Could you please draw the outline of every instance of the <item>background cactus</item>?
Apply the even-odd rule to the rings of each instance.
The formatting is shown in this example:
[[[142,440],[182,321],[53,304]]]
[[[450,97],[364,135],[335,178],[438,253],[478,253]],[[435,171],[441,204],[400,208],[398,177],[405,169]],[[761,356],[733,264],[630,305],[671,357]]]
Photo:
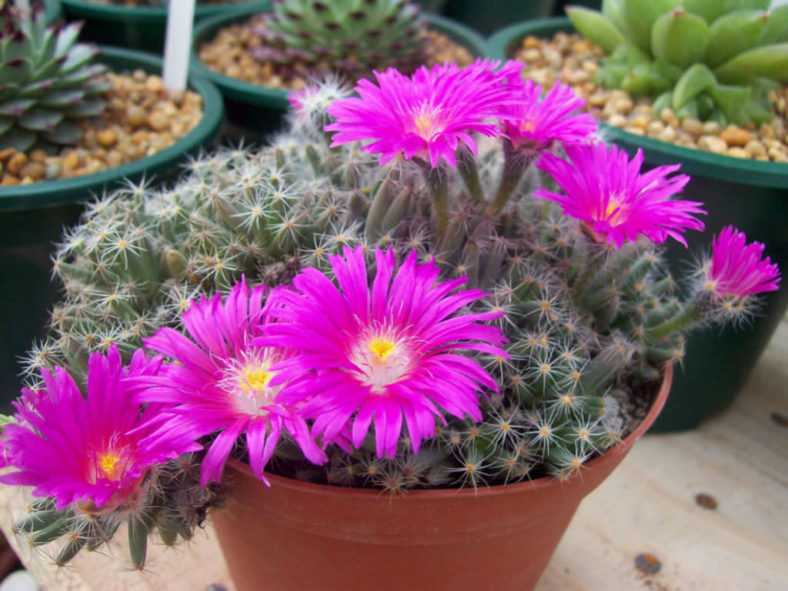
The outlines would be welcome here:
[[[654,111],[658,113],[666,107],[673,109],[678,116],[741,125],[751,122],[760,124],[772,118],[772,108],[766,94],[788,79],[788,6],[780,6],[768,12],[769,0],[718,1],[714,0],[604,0],[601,12],[578,6],[567,7],[567,14],[578,31],[608,53],[597,79],[605,88],[621,88],[635,97],[645,95],[654,97]]]
[[[426,28],[419,15],[419,6],[406,0],[345,0],[330,2],[311,0],[274,0],[273,13],[268,16],[260,32],[268,43],[256,49],[256,58],[310,71],[331,69],[353,76],[394,66],[403,71],[410,71],[423,62],[423,34]]]
[[[18,15],[10,2],[1,2],[0,7],[0,149],[13,148],[19,151],[26,151],[36,146],[75,144],[84,133],[79,121],[102,114],[106,105],[101,96],[109,87],[101,78],[106,70],[103,65],[91,63],[97,50],[76,41],[82,24],[70,24],[59,30],[46,26],[42,11],[32,17]]]

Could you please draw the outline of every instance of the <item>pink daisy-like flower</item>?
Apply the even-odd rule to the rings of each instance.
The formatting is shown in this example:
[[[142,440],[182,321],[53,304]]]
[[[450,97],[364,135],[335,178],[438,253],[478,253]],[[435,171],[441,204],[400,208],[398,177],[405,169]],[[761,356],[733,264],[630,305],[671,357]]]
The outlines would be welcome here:
[[[378,84],[361,79],[355,89],[359,95],[336,102],[327,110],[337,121],[325,127],[326,131],[335,131],[332,146],[358,141],[369,142],[362,149],[374,154],[380,154],[380,163],[384,164],[402,154],[407,159],[418,157],[437,167],[442,157],[451,167],[456,166],[456,152],[462,143],[476,154],[477,146],[470,133],[475,132],[494,137],[501,133],[496,119],[511,117],[506,109],[522,101],[521,63],[511,60],[496,72],[499,61],[478,60],[462,70],[452,63],[419,68],[410,79],[392,67],[383,73],[375,72]]]
[[[329,257],[339,287],[317,269],[307,268],[293,280],[293,288],[279,288],[275,291],[276,303],[270,311],[277,321],[268,325],[262,342],[297,349],[300,353],[284,371],[294,379],[283,391],[283,396],[306,401],[302,411],[315,419],[312,433],[330,444],[348,433],[353,446],[360,448],[374,420],[377,456],[394,456],[404,421],[415,453],[424,439],[434,435],[436,418],[444,421],[442,413],[481,420],[479,397],[482,387],[497,390],[496,383],[478,363],[463,353],[475,350],[504,358],[508,355],[498,346],[506,341],[500,329],[482,322],[501,315],[497,313],[459,313],[463,308],[486,295],[478,289],[452,293],[465,279],[438,282],[439,270],[434,264],[419,264],[414,250],[397,270],[393,253],[375,250],[377,272],[370,288],[362,247],[344,249],[344,257]]]
[[[566,146],[568,161],[547,152],[536,165],[552,176],[565,194],[554,193],[539,187],[533,196],[559,203],[565,214],[585,222],[593,232],[618,248],[627,240],[635,242],[640,234],[659,244],[672,237],[686,246],[683,232],[688,229],[703,230],[706,225],[694,215],[706,213],[699,202],[671,199],[672,196],[680,192],[690,179],[687,175],[667,176],[679,169],[680,165],[657,167],[643,174],[639,173],[644,157],[641,149],[631,161],[625,151],[614,146],[608,147],[601,144],[579,144]]]
[[[712,244],[712,256],[707,272],[707,276],[704,288],[708,291],[722,297],[733,296],[741,298],[758,293],[777,290],[780,282],[780,273],[777,265],[772,263],[769,257],[763,259],[764,245],[758,242],[747,244],[745,234],[728,225],[720,231],[719,235],[714,237]]]
[[[507,136],[515,148],[533,152],[549,149],[552,143],[557,141],[566,144],[591,142],[597,130],[596,120],[589,114],[577,113],[585,104],[585,100],[576,94],[572,88],[559,82],[542,98],[542,86],[529,79],[525,82],[524,93],[525,101],[509,108],[512,118],[504,121],[504,128]]]
[[[158,433],[165,434],[171,431],[186,433],[194,440],[206,435],[218,432],[203,460],[201,478],[202,484],[221,479],[222,469],[235,443],[244,432],[251,470],[266,483],[262,471],[271,457],[283,430],[290,433],[310,461],[320,464],[327,459],[312,439],[305,421],[294,406],[282,403],[278,396],[281,386],[275,366],[292,354],[284,348],[254,346],[252,341],[260,332],[268,317],[264,301],[268,288],[263,285],[250,289],[244,279],[234,286],[223,303],[221,294],[195,302],[183,315],[183,323],[189,337],[166,327],[144,341],[146,347],[164,354],[179,363],[164,367],[160,376],[150,378],[140,393],[141,400],[173,404]]]
[[[17,423],[5,425],[2,436],[3,466],[16,468],[0,476],[1,483],[34,487],[34,496],[55,498],[58,510],[71,505],[84,510],[111,510],[126,502],[135,500],[143,492],[142,484],[151,466],[200,447],[177,432],[167,434],[154,441],[146,441],[146,437],[154,430],[160,406],[150,406],[143,411],[134,399],[132,384],[137,379],[155,375],[161,364],[160,359],[150,361],[141,350],[134,354],[128,367],[124,367],[116,347],[112,347],[105,356],[97,352],[90,356],[88,364],[87,395],[83,395],[73,378],[62,367],[55,368],[53,373],[42,369],[43,387],[39,390],[23,389],[20,402],[15,402]]]

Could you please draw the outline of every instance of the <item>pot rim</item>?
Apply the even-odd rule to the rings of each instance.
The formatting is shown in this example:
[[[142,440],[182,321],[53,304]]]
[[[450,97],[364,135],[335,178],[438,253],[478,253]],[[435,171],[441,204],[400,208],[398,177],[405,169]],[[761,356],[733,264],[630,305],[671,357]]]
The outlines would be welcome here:
[[[151,155],[93,174],[67,179],[58,179],[25,185],[19,185],[0,188],[0,211],[23,210],[88,199],[90,194],[123,178],[148,174],[148,169],[162,167],[179,159],[186,153],[192,151],[212,137],[218,129],[223,119],[224,109],[221,95],[214,85],[200,76],[190,72],[188,82],[188,88],[198,93],[203,100],[203,114],[197,125],[185,135],[169,146]],[[104,57],[109,62],[128,62],[128,66],[121,66],[117,68],[141,68],[151,72],[162,72],[162,60],[154,55],[135,50],[106,46],[98,46],[99,52],[97,61],[102,62]]]
[[[418,501],[429,499],[476,497],[488,497],[553,487],[563,487],[569,482],[582,482],[582,468],[579,476],[571,477],[567,482],[549,477],[543,477],[518,483],[474,488],[415,489],[400,496],[398,500],[405,502],[409,500]],[[633,443],[643,435],[652,425],[664,406],[670,391],[675,367],[671,361],[664,365],[663,378],[658,391],[647,414],[641,422],[623,441],[600,456],[594,458],[583,466],[587,469],[591,469],[617,455],[626,453]],[[353,487],[346,487],[306,482],[269,473],[265,474],[272,487],[304,492],[325,497],[357,497],[362,498],[379,497],[384,494],[382,490]],[[228,467],[256,480],[248,464],[230,457],[227,462]]]
[[[89,0],[59,0],[62,4],[68,8],[73,15],[80,18],[124,21],[132,19],[147,24],[153,22],[166,20],[168,7],[132,6],[109,4],[104,4]],[[248,0],[240,4],[212,5],[195,5],[195,18],[200,19],[218,14],[224,14],[255,6],[260,10],[268,9],[271,0]]]
[[[668,164],[682,163],[682,172],[717,178],[731,182],[770,187],[788,188],[788,163],[768,162],[733,157],[675,145],[653,138],[636,135],[599,121],[600,129],[606,142],[618,142],[624,147],[642,148],[651,163]],[[528,35],[552,34],[561,31],[575,31],[568,17],[552,17],[516,23],[500,30],[488,38],[485,47],[485,56],[503,60],[509,59],[513,44]]]
[[[289,106],[288,96],[292,91],[259,85],[230,77],[209,68],[199,58],[197,51],[198,47],[216,33],[219,29],[262,12],[270,12],[270,9],[263,11],[247,7],[210,17],[197,24],[194,29],[189,68],[216,84],[227,97],[255,105],[280,110],[287,110]],[[485,38],[463,24],[446,17],[423,11],[422,15],[430,27],[444,33],[471,52],[475,56],[485,56]]]

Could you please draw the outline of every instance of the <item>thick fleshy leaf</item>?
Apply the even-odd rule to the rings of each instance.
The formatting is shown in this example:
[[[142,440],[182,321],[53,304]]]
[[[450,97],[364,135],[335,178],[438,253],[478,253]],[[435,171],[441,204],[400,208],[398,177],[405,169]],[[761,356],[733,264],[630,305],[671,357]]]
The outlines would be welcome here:
[[[19,125],[24,128],[33,131],[45,131],[49,132],[54,131],[55,127],[64,119],[64,115],[59,112],[39,108],[35,108],[26,112],[19,120]]]
[[[788,43],[782,43],[755,48],[743,53],[726,62],[713,71],[719,80],[725,83],[745,83],[756,78],[766,77],[781,81],[788,81]]]
[[[67,145],[76,143],[83,136],[83,130],[76,124],[69,120],[62,120],[55,128],[52,132],[43,134],[43,137],[50,142],[62,145]]]
[[[24,152],[30,149],[35,145],[37,137],[35,133],[16,127],[0,136],[0,150],[11,148],[21,152]]]
[[[602,14],[596,11],[580,6],[567,6],[566,13],[572,23],[580,34],[603,49],[606,54],[612,53],[624,40],[623,34],[617,29],[615,25]]]
[[[16,99],[0,104],[0,115],[4,115],[18,117],[22,115],[26,111],[35,105],[35,101],[27,99]]]

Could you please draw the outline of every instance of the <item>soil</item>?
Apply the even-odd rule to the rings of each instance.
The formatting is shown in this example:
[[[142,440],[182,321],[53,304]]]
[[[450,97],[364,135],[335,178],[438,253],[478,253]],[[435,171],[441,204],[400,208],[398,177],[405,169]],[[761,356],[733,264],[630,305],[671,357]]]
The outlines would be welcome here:
[[[151,155],[172,144],[192,130],[199,122],[203,113],[202,96],[191,91],[170,93],[165,89],[161,78],[138,70],[129,75],[109,73],[106,78],[111,87],[106,96],[107,109],[98,120],[81,122],[85,133],[79,143],[62,149],[53,155],[39,148],[26,153],[10,149],[0,151],[0,187],[69,178],[100,172]]]
[[[263,45],[264,39],[254,30],[264,26],[265,20],[264,15],[256,15],[246,21],[221,29],[213,40],[202,45],[199,51],[199,57],[206,66],[224,75],[258,85],[287,90],[298,90],[307,85],[310,75],[306,68],[299,68],[288,64],[287,73],[281,65],[270,62],[257,60],[253,55],[254,48]],[[427,65],[454,61],[460,66],[469,65],[474,59],[469,51],[443,34],[435,31],[427,31],[426,38]],[[330,70],[330,64],[325,63],[326,70]]]
[[[604,53],[600,48],[576,34],[558,33],[551,39],[542,39],[532,36],[525,37],[514,57],[526,63],[524,74],[549,89],[559,80],[570,85],[587,100],[586,110],[592,113],[601,121],[634,134],[646,136],[677,145],[740,158],[746,158],[763,161],[788,162],[788,86],[783,86],[780,93],[772,93],[769,97],[773,104],[776,115],[772,121],[757,128],[753,124],[743,127],[733,125],[723,128],[716,122],[704,122],[688,118],[680,120],[671,109],[664,109],[659,113],[653,113],[651,98],[634,98],[622,90],[606,90],[593,82]]]

